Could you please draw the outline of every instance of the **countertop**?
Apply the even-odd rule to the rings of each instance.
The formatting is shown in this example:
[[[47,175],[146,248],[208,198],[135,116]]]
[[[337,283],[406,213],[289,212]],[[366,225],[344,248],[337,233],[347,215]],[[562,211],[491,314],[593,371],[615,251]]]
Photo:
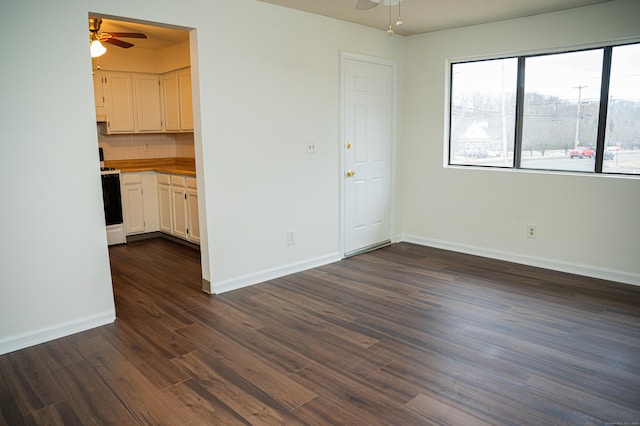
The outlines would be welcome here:
[[[180,174],[190,176],[196,176],[195,165],[195,159],[191,158],[177,157],[170,157],[168,158],[154,158],[144,159],[122,160],[108,160],[104,161],[105,167],[112,167],[117,169],[124,173],[131,172],[140,172],[151,171],[176,174]]]

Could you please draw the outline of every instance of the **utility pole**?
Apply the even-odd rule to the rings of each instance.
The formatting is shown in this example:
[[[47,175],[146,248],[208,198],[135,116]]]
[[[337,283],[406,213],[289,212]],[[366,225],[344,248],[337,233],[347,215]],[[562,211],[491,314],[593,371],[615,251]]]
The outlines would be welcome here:
[[[576,150],[579,144],[579,130],[580,126],[581,110],[581,95],[582,89],[587,87],[589,86],[583,85],[578,85],[580,86],[575,86],[572,88],[577,89],[578,89],[578,99],[577,112],[576,123],[575,142],[574,147]]]

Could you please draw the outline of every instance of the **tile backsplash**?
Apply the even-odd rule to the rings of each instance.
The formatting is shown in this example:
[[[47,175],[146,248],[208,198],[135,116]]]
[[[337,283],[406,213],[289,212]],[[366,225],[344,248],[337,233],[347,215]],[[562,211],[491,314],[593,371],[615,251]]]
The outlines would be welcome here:
[[[175,157],[195,158],[195,154],[193,142],[193,133],[180,133],[138,134],[106,135],[105,123],[98,123],[98,141],[99,147],[103,148],[105,161],[120,160]]]
[[[178,133],[174,134],[176,141],[176,157],[191,158],[195,158],[195,154],[193,133]]]

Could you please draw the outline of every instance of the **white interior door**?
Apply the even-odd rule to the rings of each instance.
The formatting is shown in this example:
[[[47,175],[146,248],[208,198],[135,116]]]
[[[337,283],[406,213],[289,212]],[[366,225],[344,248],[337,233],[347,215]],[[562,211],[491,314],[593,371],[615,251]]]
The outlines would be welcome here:
[[[392,158],[394,111],[394,66],[390,64],[343,57],[343,128],[344,200],[343,204],[344,216],[344,251],[346,256],[368,250],[389,243],[391,239],[392,225]]]

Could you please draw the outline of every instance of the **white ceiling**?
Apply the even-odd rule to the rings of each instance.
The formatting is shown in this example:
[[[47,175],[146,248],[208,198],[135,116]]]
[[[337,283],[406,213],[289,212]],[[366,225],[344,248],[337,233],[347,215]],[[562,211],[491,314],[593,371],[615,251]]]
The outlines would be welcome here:
[[[404,35],[411,35],[458,27],[466,26],[534,15],[606,2],[612,0],[404,0],[401,4],[401,13],[404,24],[397,27],[393,25],[393,32]],[[269,3],[331,17],[380,29],[386,31],[389,24],[389,7],[380,5],[368,10],[356,10],[355,6],[358,0],[259,0]],[[395,25],[398,16],[398,6],[391,6],[391,19]]]
[[[528,16],[606,2],[612,0],[402,0],[401,13],[404,23],[401,27],[393,25],[395,34],[411,35],[452,28],[472,25]],[[355,10],[357,0],[257,0],[269,3],[373,27],[386,31],[389,24],[389,10],[394,25],[398,17],[397,0],[389,0],[395,5],[390,8],[381,3],[370,10]],[[188,31],[142,22],[125,22],[102,16],[101,32],[141,32],[147,35],[148,39],[121,38],[132,43],[138,48],[153,49],[162,49],[189,39]]]

